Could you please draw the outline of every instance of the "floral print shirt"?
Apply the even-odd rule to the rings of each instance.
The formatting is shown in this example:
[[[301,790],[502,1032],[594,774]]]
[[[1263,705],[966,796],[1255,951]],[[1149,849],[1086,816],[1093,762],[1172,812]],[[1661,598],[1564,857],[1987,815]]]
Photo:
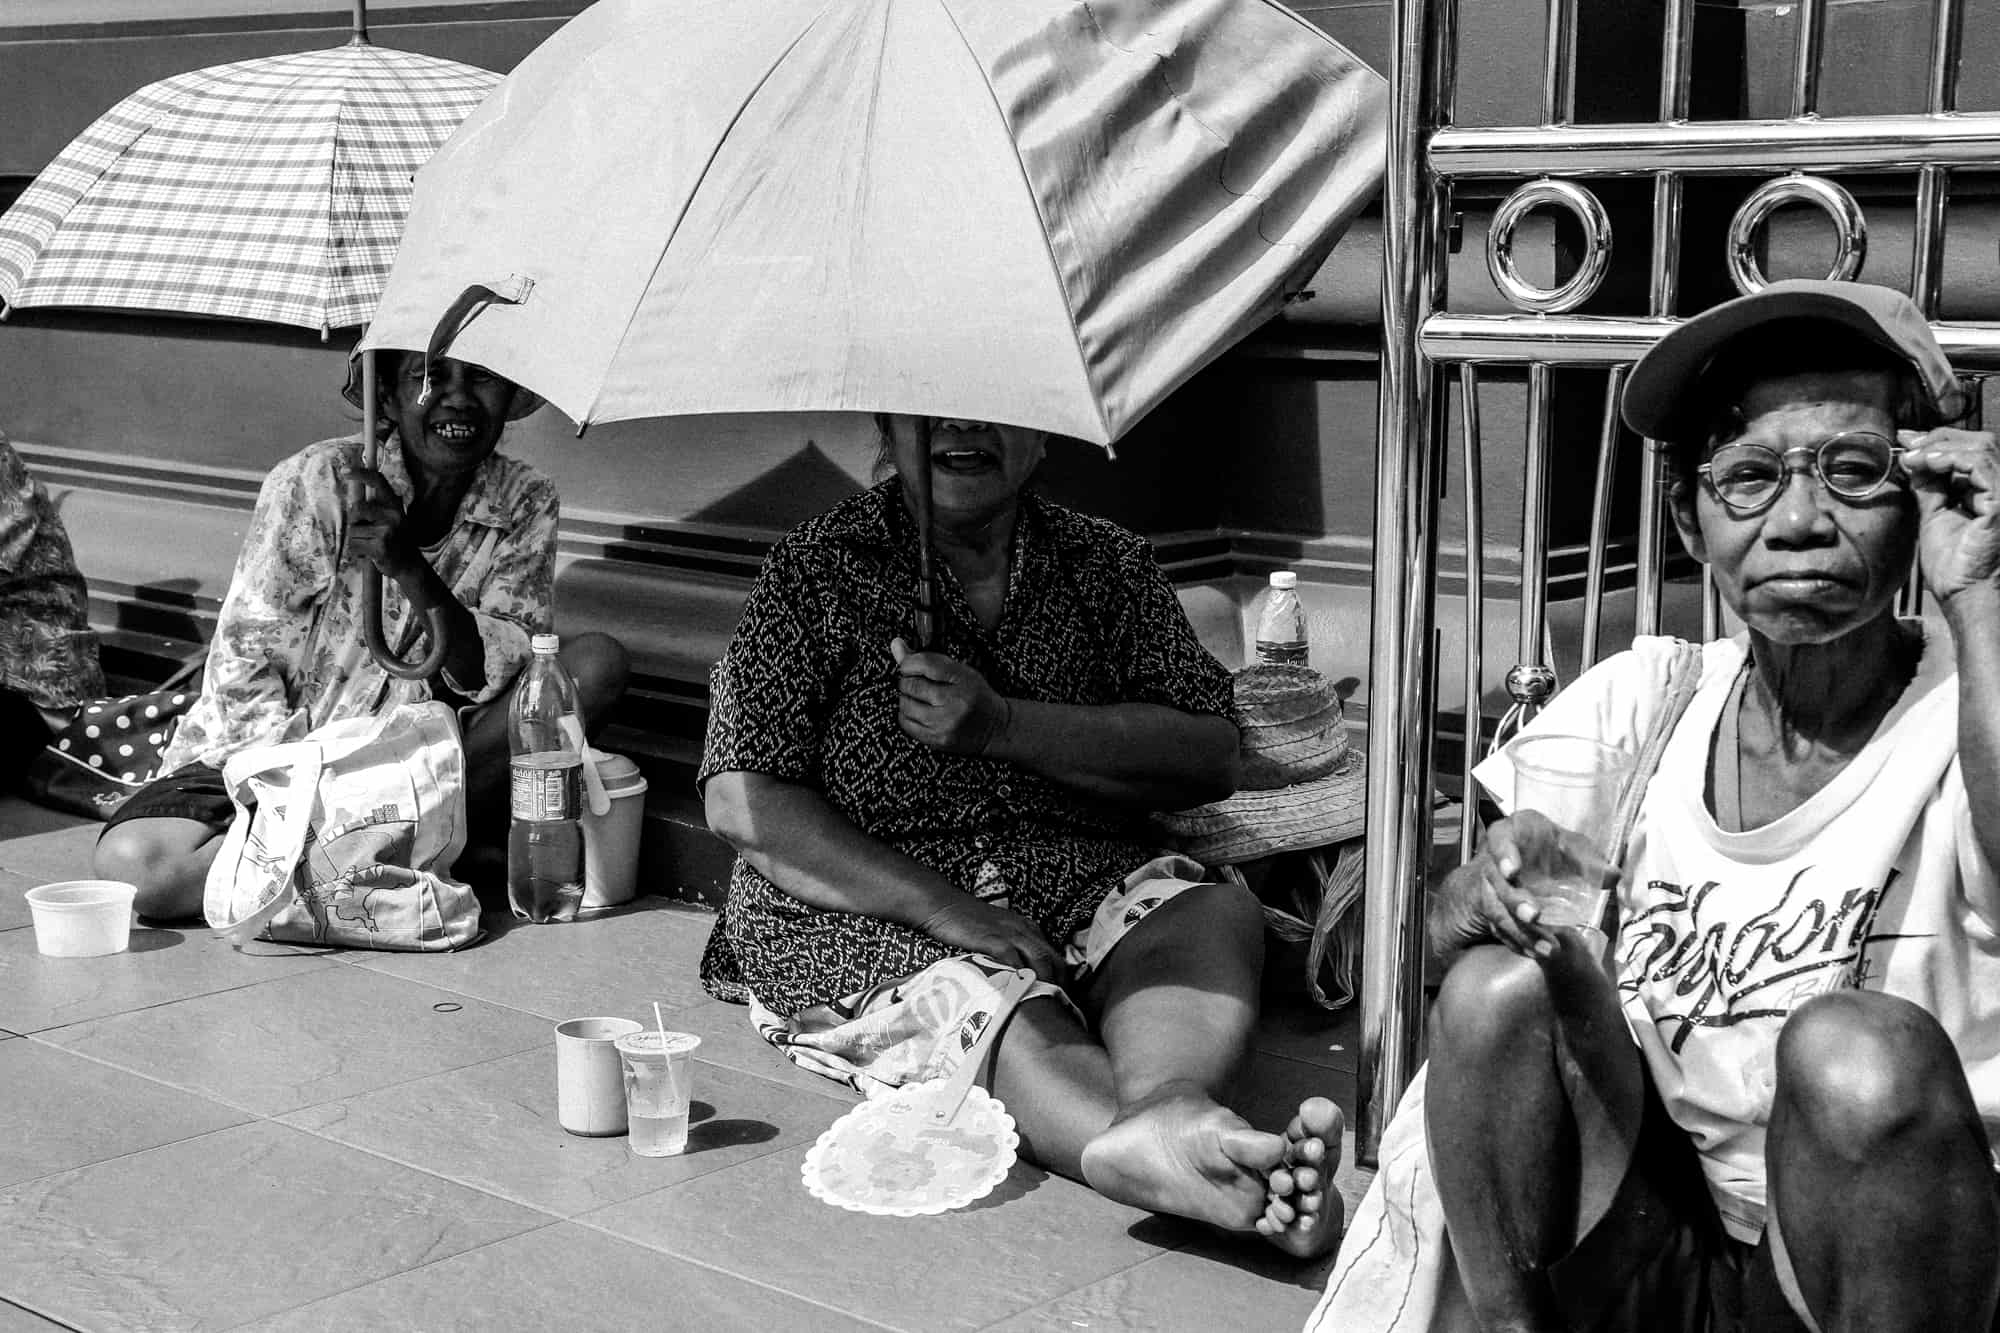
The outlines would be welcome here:
[[[105,694],[97,634],[88,627],[88,586],[78,570],[67,533],[46,489],[27,472],[22,459],[0,434],[0,687],[19,693],[41,709],[60,711]]]
[[[1092,798],[1011,763],[934,751],[900,730],[891,638],[910,635],[917,563],[916,531],[893,478],[793,530],[772,549],[711,684],[711,716],[700,779],[725,771],[754,771],[814,787],[861,830],[938,871],[967,892],[1022,913],[1058,943],[1088,924],[1102,899],[1161,850],[1142,813]],[[980,627],[950,569],[939,561],[939,650],[973,667],[1004,695],[1083,706],[1147,701],[1194,713],[1232,716],[1231,677],[1200,643],[1144,537],[1029,495],[1022,498],[1000,624],[993,632]],[[891,921],[813,908],[790,896],[739,858],[701,966],[705,986],[722,999],[755,999],[782,1016],[909,975],[955,952],[934,939]]]
[[[429,682],[392,678],[372,660],[363,638],[362,615],[364,581],[380,577],[367,559],[342,557],[343,505],[333,464],[343,456],[359,461],[361,442],[355,438],[317,442],[275,466],[263,484],[210,647],[201,695],[182,719],[160,761],[163,774],[197,761],[217,766],[245,747],[297,739],[313,726],[433,697]],[[553,483],[527,464],[496,453],[480,464],[449,534],[422,553],[479,625],[486,677],[479,690],[466,689],[444,672],[445,684],[473,702],[485,702],[505,690],[529,655],[530,636],[551,628],[558,502]],[[407,659],[422,623],[392,581],[383,594],[385,639]],[[378,469],[407,505],[414,490],[393,434],[379,449]]]

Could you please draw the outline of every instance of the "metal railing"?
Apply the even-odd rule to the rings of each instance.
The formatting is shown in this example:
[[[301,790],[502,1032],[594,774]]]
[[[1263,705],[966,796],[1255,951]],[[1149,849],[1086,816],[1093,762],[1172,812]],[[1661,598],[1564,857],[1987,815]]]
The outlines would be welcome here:
[[[1823,119],[1819,113],[1827,0],[1799,2],[1788,118],[1697,122],[1689,120],[1694,0],[1666,0],[1656,122],[1575,125],[1577,0],[1548,0],[1539,124],[1524,127],[1456,128],[1457,0],[1397,0],[1391,57],[1392,129],[1384,191],[1385,264],[1371,663],[1364,961],[1358,1143],[1367,1163],[1422,1051],[1425,872],[1432,841],[1433,740],[1437,732],[1437,588],[1441,481],[1447,473],[1447,370],[1455,371],[1461,414],[1465,542],[1464,779],[1469,795],[1483,731],[1486,515],[1481,490],[1481,368],[1527,374],[1518,657],[1507,677],[1510,725],[1527,719],[1555,688],[1548,629],[1549,508],[1554,367],[1593,366],[1606,371],[1588,537],[1580,662],[1587,667],[1600,653],[1614,487],[1621,445],[1617,403],[1627,367],[1673,324],[1679,312],[1684,194],[1688,176],[1768,177],[1737,208],[1717,262],[1744,293],[1764,285],[1755,243],[1772,211],[1792,203],[1824,211],[1836,233],[1831,277],[1855,277],[1870,242],[1864,208],[1827,172],[1915,175],[1911,296],[1937,321],[1951,168],[2000,166],[2000,115],[1955,111],[1963,19],[1961,0],[1934,0],[1925,112]],[[1612,221],[1588,183],[1612,177],[1652,179],[1651,246],[1645,311],[1628,315],[1580,314],[1611,268]],[[1443,269],[1455,188],[1473,179],[1519,183],[1498,207],[1488,232],[1487,269],[1512,313],[1457,313],[1449,309]],[[1623,465],[1639,469],[1633,621],[1639,634],[1659,633],[1664,585],[1665,480],[1649,442]],[[1549,289],[1519,274],[1512,253],[1516,224],[1533,209],[1566,210],[1583,237],[1573,274]],[[1946,353],[1971,376],[2000,370],[2000,324],[1933,323]],[[1703,633],[1716,634],[1719,614],[1711,588],[1703,595]],[[1476,832],[1469,799],[1458,844],[1468,854]]]

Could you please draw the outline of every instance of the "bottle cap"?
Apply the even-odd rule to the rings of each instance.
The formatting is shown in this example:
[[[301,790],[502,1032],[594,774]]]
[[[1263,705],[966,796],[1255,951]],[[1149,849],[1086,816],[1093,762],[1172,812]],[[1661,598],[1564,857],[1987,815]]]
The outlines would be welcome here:
[[[558,651],[560,642],[559,636],[555,634],[536,634],[531,637],[531,651],[538,653],[554,653]]]
[[[1285,570],[1271,572],[1269,579],[1270,587],[1281,589],[1294,589],[1297,584],[1297,574],[1293,571]]]

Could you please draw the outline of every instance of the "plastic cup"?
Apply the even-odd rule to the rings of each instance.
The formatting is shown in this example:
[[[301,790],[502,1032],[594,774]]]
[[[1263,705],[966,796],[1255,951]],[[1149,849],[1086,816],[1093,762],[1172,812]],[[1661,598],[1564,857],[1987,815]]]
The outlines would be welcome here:
[[[564,1131],[586,1137],[612,1136],[627,1132],[625,1092],[615,1040],[640,1031],[641,1024],[631,1019],[608,1017],[589,1017],[564,1021],[555,1026],[557,1052],[558,1118]]]
[[[599,816],[586,809],[582,818],[585,846],[585,877],[581,910],[588,911],[624,904],[635,896],[647,781],[634,762],[624,756],[592,751],[602,783],[611,803],[607,814]]]
[[[1635,763],[1633,754],[1591,738],[1556,734],[1537,734],[1517,739],[1506,748],[1514,773],[1513,811],[1533,810],[1580,837],[1595,855],[1582,860],[1566,857],[1566,864],[1534,876],[1530,886],[1539,901],[1543,925],[1599,928],[1607,905],[1608,857],[1618,805]]]
[[[696,1034],[647,1030],[619,1037],[615,1044],[623,1065],[627,1120],[630,1127],[629,1144],[633,1153],[644,1156],[668,1156],[683,1153],[687,1144],[692,1056],[702,1040]]]
[[[92,957],[123,952],[128,948],[136,888],[130,883],[107,880],[78,880],[54,883],[29,889],[25,896],[31,910],[38,951],[49,957]]]

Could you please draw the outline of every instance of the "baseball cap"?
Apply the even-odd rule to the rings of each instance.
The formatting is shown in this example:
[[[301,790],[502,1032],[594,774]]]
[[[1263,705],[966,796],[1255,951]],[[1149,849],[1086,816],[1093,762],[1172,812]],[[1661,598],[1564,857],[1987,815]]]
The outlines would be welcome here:
[[[1698,427],[1691,414],[1699,408],[1691,391],[1725,344],[1761,326],[1783,320],[1814,319],[1841,326],[1894,354],[1914,369],[1931,405],[1944,420],[1956,419],[1967,409],[1966,395],[1921,311],[1905,294],[1879,285],[1818,279],[1790,279],[1771,283],[1760,291],[1728,301],[1682,323],[1656,343],[1635,365],[1623,390],[1622,417],[1633,430],[1652,439],[1679,439]]]

